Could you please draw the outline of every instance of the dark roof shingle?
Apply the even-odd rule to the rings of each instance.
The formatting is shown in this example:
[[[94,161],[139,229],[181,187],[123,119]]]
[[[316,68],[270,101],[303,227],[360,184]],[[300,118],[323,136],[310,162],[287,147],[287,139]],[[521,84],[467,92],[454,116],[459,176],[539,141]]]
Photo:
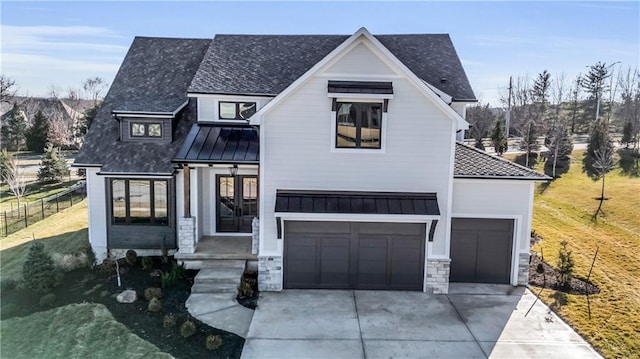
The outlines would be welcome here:
[[[136,37],[133,42],[95,118],[82,147],[75,159],[76,165],[102,165],[102,172],[111,173],[173,173],[173,165],[171,161],[180,147],[191,126],[196,120],[196,100],[190,100],[188,104],[176,118],[172,142],[167,144],[119,141],[118,121],[112,118],[112,111],[171,112],[188,100],[186,94],[187,88],[211,41],[207,39],[177,39]]]
[[[458,142],[456,143],[454,173],[454,178],[476,178],[499,179],[514,179],[537,180],[547,180],[551,178],[549,177],[513,162],[489,154],[483,151],[467,145]]]
[[[281,92],[347,39],[348,35],[216,35],[211,44],[189,88],[190,93],[245,94],[277,95]],[[474,100],[475,98],[463,68],[448,34],[418,34],[416,35],[374,35],[379,41],[414,73],[420,78],[456,99],[463,100]]]

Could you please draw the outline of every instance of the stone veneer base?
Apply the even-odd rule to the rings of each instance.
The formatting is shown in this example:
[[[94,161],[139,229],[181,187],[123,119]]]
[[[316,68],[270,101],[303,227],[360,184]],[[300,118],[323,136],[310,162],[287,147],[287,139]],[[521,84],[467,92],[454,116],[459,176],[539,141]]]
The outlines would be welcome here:
[[[281,256],[258,256],[258,285],[260,291],[281,291],[283,287],[282,278],[283,261]]]
[[[447,294],[449,289],[450,261],[450,259],[427,259],[427,265],[426,269],[427,273],[426,286],[426,292],[436,294]]]

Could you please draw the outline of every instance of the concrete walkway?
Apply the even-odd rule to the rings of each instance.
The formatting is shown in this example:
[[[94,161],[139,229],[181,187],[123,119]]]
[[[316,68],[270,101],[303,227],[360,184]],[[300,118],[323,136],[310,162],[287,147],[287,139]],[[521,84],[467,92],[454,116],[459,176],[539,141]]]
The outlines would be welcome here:
[[[238,304],[235,299],[236,293],[192,293],[185,304],[190,314],[197,319],[206,324],[212,327],[230,332],[240,336],[245,339],[255,311]]]
[[[535,300],[535,296],[527,290],[506,286],[453,287],[449,295],[431,295],[415,292],[298,290],[288,290],[278,293],[261,293],[259,306],[254,315],[241,358],[411,358],[424,357],[447,358],[539,358],[556,357],[565,359],[574,358],[596,358],[600,357],[583,339],[538,300],[528,315],[524,316]]]

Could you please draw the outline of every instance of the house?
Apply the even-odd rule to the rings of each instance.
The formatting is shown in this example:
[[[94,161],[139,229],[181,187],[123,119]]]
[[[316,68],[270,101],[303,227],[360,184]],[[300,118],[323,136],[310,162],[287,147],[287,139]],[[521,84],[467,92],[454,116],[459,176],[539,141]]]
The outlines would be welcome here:
[[[247,258],[257,261],[260,290],[279,290],[286,288],[345,288],[415,290],[446,294],[451,281],[526,285],[534,183],[548,177],[460,143],[466,128],[465,107],[476,100],[449,35],[371,35],[364,27],[352,35],[216,35],[213,40],[152,38],[135,38],[74,163],[87,169],[89,208],[89,239],[99,259],[135,248],[143,255],[168,250],[182,260],[205,259],[210,252],[222,251],[212,239],[251,241],[252,251]],[[191,267],[203,266],[203,260],[188,262]]]

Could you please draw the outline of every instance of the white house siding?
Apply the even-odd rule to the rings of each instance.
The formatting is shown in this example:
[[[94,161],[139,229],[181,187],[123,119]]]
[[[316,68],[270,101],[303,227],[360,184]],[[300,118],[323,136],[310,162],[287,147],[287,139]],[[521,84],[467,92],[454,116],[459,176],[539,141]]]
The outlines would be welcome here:
[[[105,178],[96,174],[101,170],[98,168],[86,168],[87,193],[88,207],[88,228],[89,240],[95,253],[97,262],[100,263],[107,257],[107,226],[106,201]]]
[[[515,229],[514,257],[512,263],[512,284],[526,284],[526,280],[517,277],[519,267],[525,266],[522,262],[526,258],[527,265],[530,246],[530,237],[534,182],[521,180],[497,180],[475,179],[455,179],[453,190],[452,217],[499,218],[510,218],[516,220]]]
[[[433,254],[444,255],[446,250],[448,197],[448,188],[451,176],[451,154],[454,136],[454,123],[432,104],[409,80],[391,74],[388,78],[379,75],[400,73],[387,67],[369,50],[361,44],[326,70],[318,73],[275,107],[263,117],[261,136],[263,156],[262,166],[261,241],[260,256],[281,256],[282,245],[278,245],[274,212],[276,189],[437,192],[442,220],[437,230],[431,250]],[[394,98],[390,100],[383,139],[385,143],[385,153],[379,151],[344,153],[332,152],[332,129],[335,124],[335,118],[331,111],[331,101],[327,94],[327,83],[328,79],[339,80],[360,80],[393,81]],[[334,79],[329,72],[344,75]]]

